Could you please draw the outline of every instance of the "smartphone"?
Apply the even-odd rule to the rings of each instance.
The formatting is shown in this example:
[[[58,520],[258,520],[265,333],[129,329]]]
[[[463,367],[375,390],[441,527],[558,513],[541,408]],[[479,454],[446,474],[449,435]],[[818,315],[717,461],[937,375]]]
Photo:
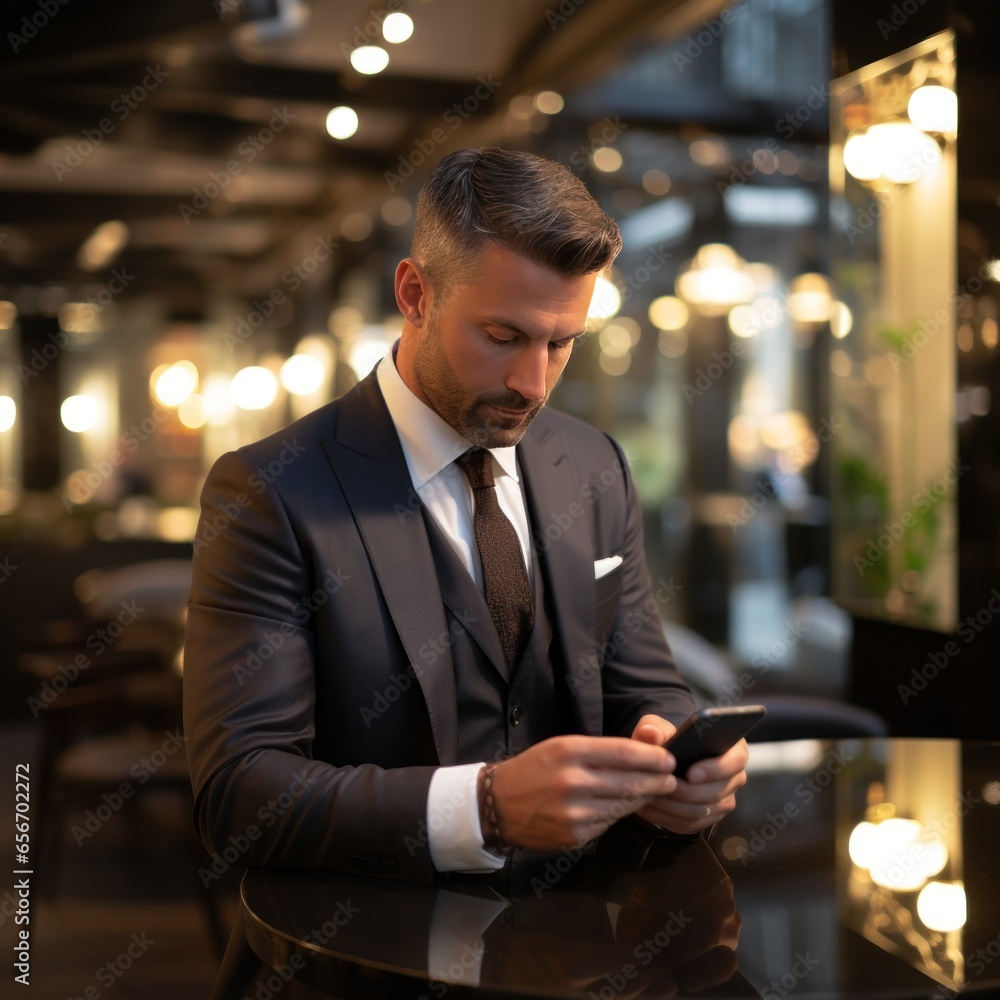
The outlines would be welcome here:
[[[690,716],[664,745],[674,756],[677,762],[675,773],[680,777],[684,777],[689,767],[703,759],[720,756],[741,738],[747,735],[766,714],[766,708],[762,705],[741,705],[730,707],[701,709]]]

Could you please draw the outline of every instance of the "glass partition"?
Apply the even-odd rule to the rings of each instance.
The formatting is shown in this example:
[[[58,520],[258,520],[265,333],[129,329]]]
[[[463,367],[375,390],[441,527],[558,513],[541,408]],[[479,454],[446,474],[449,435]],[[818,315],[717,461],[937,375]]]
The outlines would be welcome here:
[[[830,359],[833,435],[833,592],[852,613],[948,632],[956,626],[956,485],[963,472],[957,458],[953,416],[955,315],[973,295],[973,289],[956,288],[956,114],[954,38],[949,31],[835,81],[831,88],[831,271],[846,309]]]

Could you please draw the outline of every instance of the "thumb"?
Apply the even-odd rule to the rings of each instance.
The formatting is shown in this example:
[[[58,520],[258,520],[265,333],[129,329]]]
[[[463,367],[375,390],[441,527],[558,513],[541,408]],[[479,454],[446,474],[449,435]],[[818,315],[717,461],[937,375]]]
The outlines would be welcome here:
[[[633,739],[655,745],[663,745],[666,737],[659,727],[653,724],[639,724],[633,733]]]
[[[662,746],[676,731],[676,727],[669,721],[654,714],[646,714],[639,719],[632,733],[632,738],[658,746]]]

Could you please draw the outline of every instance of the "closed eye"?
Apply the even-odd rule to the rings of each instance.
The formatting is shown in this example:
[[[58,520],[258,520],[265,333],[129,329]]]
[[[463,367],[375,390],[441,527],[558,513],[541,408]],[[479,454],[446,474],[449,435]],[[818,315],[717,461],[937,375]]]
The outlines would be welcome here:
[[[517,340],[517,337],[505,338],[499,338],[489,333],[485,334],[492,343],[502,346],[511,346],[515,344]]]
[[[556,341],[550,342],[550,347],[559,350],[571,349],[576,341],[580,338],[576,335]]]

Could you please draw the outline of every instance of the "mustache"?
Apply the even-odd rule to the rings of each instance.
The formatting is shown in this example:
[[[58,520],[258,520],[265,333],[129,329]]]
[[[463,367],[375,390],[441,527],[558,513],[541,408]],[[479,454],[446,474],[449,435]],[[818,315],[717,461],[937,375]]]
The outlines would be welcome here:
[[[522,413],[526,413],[544,404],[545,400],[529,400],[517,393],[511,394],[488,394],[480,396],[478,402],[482,404],[487,404]]]

